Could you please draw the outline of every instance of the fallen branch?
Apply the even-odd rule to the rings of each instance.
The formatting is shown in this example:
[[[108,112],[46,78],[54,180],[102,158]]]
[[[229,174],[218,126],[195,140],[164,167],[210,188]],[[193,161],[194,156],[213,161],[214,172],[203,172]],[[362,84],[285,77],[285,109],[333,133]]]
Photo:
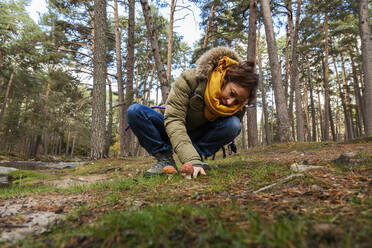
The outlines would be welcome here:
[[[289,181],[293,179],[298,177],[302,177],[304,175],[299,173],[297,174],[293,174],[277,182],[270,185],[264,187],[252,192],[254,194],[265,191],[274,187],[280,185]]]

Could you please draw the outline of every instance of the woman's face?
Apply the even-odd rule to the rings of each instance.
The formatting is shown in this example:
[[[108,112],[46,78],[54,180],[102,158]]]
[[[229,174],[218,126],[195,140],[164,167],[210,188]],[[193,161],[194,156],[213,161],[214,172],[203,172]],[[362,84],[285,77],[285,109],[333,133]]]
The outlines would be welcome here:
[[[247,100],[249,96],[249,91],[238,84],[233,82],[229,82],[225,84],[221,90],[221,93],[219,98],[221,103],[222,104],[229,107],[235,105],[239,104]]]

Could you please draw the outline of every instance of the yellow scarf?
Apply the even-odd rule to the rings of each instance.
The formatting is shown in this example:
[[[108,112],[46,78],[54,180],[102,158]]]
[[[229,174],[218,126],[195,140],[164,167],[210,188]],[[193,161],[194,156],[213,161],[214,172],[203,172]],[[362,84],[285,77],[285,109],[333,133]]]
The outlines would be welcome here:
[[[218,118],[226,116],[231,116],[241,110],[246,103],[245,101],[237,105],[234,105],[230,107],[221,104],[219,97],[221,93],[221,89],[223,85],[225,75],[232,65],[238,64],[238,62],[226,56],[225,56],[218,62],[218,66],[214,70],[209,78],[204,95],[204,101],[206,105],[204,109],[204,115],[208,120],[212,122]]]

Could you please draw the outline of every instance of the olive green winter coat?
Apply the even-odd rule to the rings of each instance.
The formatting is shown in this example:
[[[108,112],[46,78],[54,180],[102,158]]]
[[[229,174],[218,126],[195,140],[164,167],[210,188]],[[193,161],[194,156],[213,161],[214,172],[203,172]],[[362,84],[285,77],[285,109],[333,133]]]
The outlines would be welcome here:
[[[219,60],[226,56],[227,56],[241,63],[241,59],[237,53],[231,49],[226,47],[218,47],[210,50],[203,54],[196,62],[196,68],[191,69],[184,72],[177,78],[171,90],[166,102],[165,119],[165,127],[173,148],[178,157],[182,163],[198,163],[201,159],[198,153],[194,147],[186,131],[192,131],[207,123],[208,121],[204,116],[204,93],[208,79],[214,69],[218,64]]]

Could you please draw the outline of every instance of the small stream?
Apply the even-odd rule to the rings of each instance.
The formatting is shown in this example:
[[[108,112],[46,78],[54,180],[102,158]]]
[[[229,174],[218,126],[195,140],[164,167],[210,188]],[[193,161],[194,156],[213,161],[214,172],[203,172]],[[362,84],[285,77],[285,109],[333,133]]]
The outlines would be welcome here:
[[[55,169],[59,169],[72,168],[85,163],[86,162],[53,162],[31,161],[0,161],[0,187],[5,187],[9,186],[10,183],[8,179],[8,175],[10,172],[18,169],[23,170],[36,170]]]

